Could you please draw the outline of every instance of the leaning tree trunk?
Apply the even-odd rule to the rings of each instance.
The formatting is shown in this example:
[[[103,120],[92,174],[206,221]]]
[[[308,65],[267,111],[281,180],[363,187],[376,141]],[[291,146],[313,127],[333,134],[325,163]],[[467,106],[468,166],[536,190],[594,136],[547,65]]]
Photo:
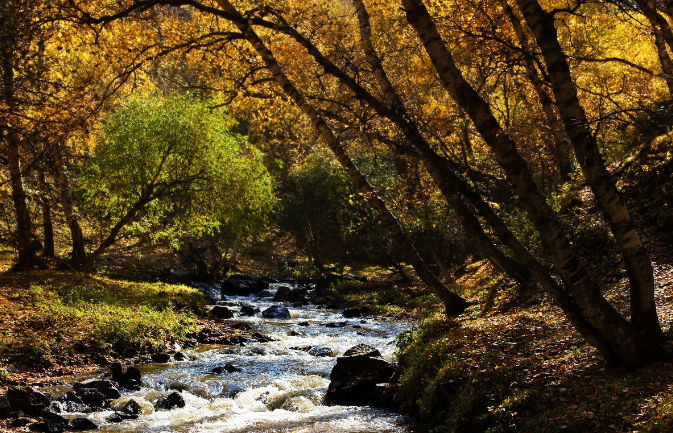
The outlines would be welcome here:
[[[71,189],[68,177],[66,171],[66,167],[63,154],[60,143],[58,141],[51,144],[51,149],[54,160],[54,164],[60,189],[61,204],[70,230],[72,242],[71,265],[74,269],[79,268],[84,262],[86,258],[84,238],[77,215],[75,212],[71,194]]]
[[[31,235],[32,227],[30,215],[26,199],[26,194],[23,184],[21,155],[18,135],[11,125],[4,125],[3,137],[7,145],[7,154],[8,166],[17,226],[17,242],[19,258],[18,266],[25,269],[33,266],[33,253],[31,245]],[[4,101],[10,113],[15,110],[14,91],[14,73],[11,50],[9,53],[0,53],[2,57],[3,87],[3,95]]]
[[[553,18],[543,10],[537,0],[517,0],[520,10],[533,33],[542,52],[552,84],[553,92],[568,134],[585,178],[589,184],[619,246],[625,263],[630,283],[631,307],[631,320],[636,328],[645,332],[649,338],[660,340],[665,339],[659,323],[654,297],[654,282],[652,265],[648,254],[641,241],[629,211],[607,169],[598,148],[596,138],[590,127],[584,110],[580,103],[567,61],[559,42]]]
[[[38,178],[42,195],[41,202],[43,221],[44,242],[43,257],[55,257],[54,234],[51,212],[51,203],[49,195],[48,186],[44,174],[39,171]]]
[[[384,92],[387,105],[394,107],[394,114],[386,116],[385,110],[376,109],[382,115],[388,117],[401,128],[406,137],[419,151],[420,157],[434,181],[452,208],[458,215],[464,229],[487,259],[514,279],[524,284],[530,282],[530,272],[519,263],[503,254],[493,243],[484,231],[478,219],[460,197],[462,195],[472,202],[473,207],[478,205],[484,214],[492,213],[491,209],[486,205],[478,194],[469,195],[465,192],[469,189],[447,165],[443,159],[432,149],[417,128],[407,120],[411,117],[407,113],[401,98],[390,81],[373,46],[369,16],[362,0],[354,0],[353,2],[358,16],[362,46],[368,62],[372,68]],[[480,206],[477,202],[482,202],[486,206]]]
[[[102,253],[106,251],[109,247],[115,243],[117,236],[121,229],[134,220],[136,216],[141,209],[155,198],[147,191],[126,213],[118,223],[113,226],[108,235],[99,246],[84,262],[80,267],[79,270],[84,271],[88,270],[95,262]],[[205,273],[207,274],[207,269]]]
[[[253,30],[239,19],[235,24],[244,35],[261,57],[274,78],[284,91],[310,119],[322,138],[337,158],[368,202],[378,213],[382,220],[389,230],[394,240],[402,250],[419,276],[441,300],[445,306],[447,315],[454,316],[463,312],[468,304],[464,299],[449,290],[436,279],[403,231],[398,221],[351,159],[337,138],[324,120],[287,77],[271,52]],[[238,11],[226,0],[217,0],[218,4],[226,11],[239,17]]]
[[[502,129],[491,112],[489,106],[467,82],[458,69],[451,54],[444,44],[422,0],[402,0],[408,21],[417,32],[443,84],[472,118],[476,128],[493,151],[499,164],[505,172],[524,209],[539,233],[543,246],[550,257],[564,284],[565,290],[557,294],[559,305],[577,304],[580,314],[595,330],[603,344],[597,347],[605,357],[626,365],[638,366],[648,361],[666,359],[662,347],[649,339],[643,338],[633,325],[624,319],[607,301],[601,294],[598,286],[587,273],[574,253],[563,231],[561,224],[536,185],[525,161],[518,152],[514,142]]]
[[[545,89],[545,85],[538,72],[534,61],[532,57],[533,53],[529,46],[527,37],[519,19],[514,13],[506,0],[502,0],[501,4],[514,29],[524,54],[523,59],[526,74],[533,87],[542,107],[555,144],[554,148],[550,149],[556,165],[559,183],[563,183],[567,182],[572,171],[570,156],[570,146],[564,134],[563,126],[554,108],[554,103]]]

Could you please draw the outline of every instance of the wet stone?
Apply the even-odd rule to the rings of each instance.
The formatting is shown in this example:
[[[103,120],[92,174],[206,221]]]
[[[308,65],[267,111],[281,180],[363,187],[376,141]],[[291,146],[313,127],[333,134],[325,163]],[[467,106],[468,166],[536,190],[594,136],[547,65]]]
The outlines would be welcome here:
[[[51,433],[60,433],[65,431],[68,426],[68,421],[63,417],[48,410],[42,410],[41,415],[40,415],[43,420],[44,431]]]
[[[86,418],[76,418],[70,422],[69,430],[76,431],[87,431],[96,430],[100,427],[96,423]]]
[[[221,374],[225,372],[229,373],[240,372],[242,371],[242,369],[230,363],[227,364],[223,366],[220,366],[216,367],[211,370],[211,373],[217,374]]]
[[[329,328],[337,328],[346,327],[348,324],[348,322],[330,322],[325,324],[325,326]]]
[[[92,389],[97,391],[104,395],[104,398],[111,399],[116,399],[121,396],[119,392],[114,383],[109,380],[103,379],[91,379],[79,382],[73,384],[73,387],[79,396],[80,394],[77,390],[88,389]]]
[[[84,403],[94,409],[102,410],[109,407],[109,403],[107,400],[105,395],[98,391],[94,389],[81,389],[77,391],[78,395]]]
[[[120,411],[121,412],[125,414],[132,415],[140,415],[142,409],[139,403],[138,404],[135,400],[131,399],[124,405]]]
[[[334,353],[332,349],[323,347],[312,347],[308,352],[310,355],[318,357],[330,357],[334,356]]]
[[[233,313],[227,306],[219,305],[215,305],[213,306],[207,306],[208,315],[221,319],[230,319],[234,317]]]
[[[248,316],[252,316],[261,311],[258,307],[248,304],[242,304],[240,308],[240,313],[243,315]]]
[[[6,419],[9,415],[12,410],[9,401],[6,397],[0,397],[0,419]]]
[[[133,420],[137,419],[140,415],[134,415],[126,414],[118,412],[116,412],[106,419],[108,420],[106,421],[113,423],[119,423],[128,420]]]
[[[354,318],[361,317],[362,314],[359,308],[347,308],[342,312],[343,317],[348,318]]]
[[[186,357],[183,353],[179,352],[176,352],[173,356],[174,360],[177,361],[182,361],[186,359]]]
[[[171,358],[170,354],[166,353],[156,353],[151,355],[151,360],[156,363],[167,363],[169,362]]]
[[[176,408],[176,407],[180,408],[185,407],[185,402],[182,396],[177,392],[173,392],[167,396],[158,399],[155,405],[155,410],[170,410]]]
[[[291,317],[289,310],[285,307],[279,306],[273,306],[269,308],[262,311],[262,315],[264,318],[277,319],[290,319]]]

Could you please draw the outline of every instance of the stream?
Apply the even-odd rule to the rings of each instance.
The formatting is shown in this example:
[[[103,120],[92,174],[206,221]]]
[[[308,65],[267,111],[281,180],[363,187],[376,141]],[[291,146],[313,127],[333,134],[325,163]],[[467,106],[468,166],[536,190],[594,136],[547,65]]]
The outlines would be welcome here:
[[[290,309],[292,319],[264,319],[261,315],[236,317],[236,322],[245,322],[255,331],[271,337],[277,341],[263,343],[251,341],[242,346],[201,345],[180,351],[187,356],[185,361],[140,366],[143,385],[140,391],[125,392],[112,408],[121,406],[131,398],[141,404],[142,414],[138,419],[112,423],[106,420],[113,414],[111,410],[87,414],[68,414],[74,416],[86,416],[100,426],[101,432],[413,432],[412,424],[403,416],[381,409],[351,406],[325,406],[322,401],[330,381],[329,376],[337,357],[353,346],[362,343],[378,348],[385,359],[390,358],[395,348],[391,343],[398,334],[410,328],[412,323],[373,318],[345,319],[339,312],[310,305]],[[160,397],[180,388],[186,405],[169,411],[155,411],[152,406]],[[227,296],[227,302],[254,304],[262,310],[278,303],[266,298]],[[332,356],[319,357],[295,348],[308,346],[332,349]],[[213,374],[212,369],[229,364],[241,368],[240,372]],[[344,322],[346,326],[331,328],[325,324]]]

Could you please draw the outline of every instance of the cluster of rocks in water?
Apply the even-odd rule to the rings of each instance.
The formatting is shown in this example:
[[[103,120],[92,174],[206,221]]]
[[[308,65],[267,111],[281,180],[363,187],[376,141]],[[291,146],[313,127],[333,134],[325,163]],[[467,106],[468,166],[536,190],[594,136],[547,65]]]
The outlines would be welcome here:
[[[117,362],[112,364],[108,372],[99,377],[72,383],[72,389],[55,399],[49,394],[32,387],[9,387],[6,395],[0,398],[0,419],[11,419],[9,426],[14,427],[29,426],[32,431],[41,431],[51,433],[58,433],[66,431],[84,431],[95,430],[100,427],[88,418],[80,417],[69,419],[64,416],[70,413],[88,413],[114,409],[112,414],[105,419],[109,422],[115,423],[138,418],[144,410],[141,404],[131,397],[122,397],[122,393],[139,390],[141,386],[141,372],[137,368]],[[159,411],[185,407],[185,402],[180,392],[174,390],[166,395],[157,399],[151,410]]]
[[[137,368],[116,362],[112,364],[108,372],[99,377],[73,383],[71,390],[53,400],[49,394],[30,387],[10,387],[5,397],[0,397],[0,419],[11,418],[10,427],[21,427],[29,425],[31,430],[58,433],[66,431],[83,431],[96,430],[99,426],[88,418],[80,417],[69,419],[63,416],[73,412],[86,413],[114,409],[113,413],[105,419],[109,422],[116,423],[136,419],[148,410],[131,397],[122,397],[122,393],[140,389],[141,383],[141,373]],[[331,405],[356,405],[391,406],[399,374],[396,365],[385,361],[378,350],[370,346],[361,344],[351,348],[339,357],[330,375],[331,381],[325,397],[325,403]],[[150,411],[166,411],[184,407],[186,403],[181,394],[182,389],[177,389],[157,399]],[[294,349],[306,351],[315,356],[334,356],[332,349],[307,346]],[[211,374],[229,374],[242,371],[239,367],[229,363],[212,369]]]
[[[372,312],[366,307],[360,308],[353,308],[339,303],[338,298],[333,291],[329,289],[329,285],[336,280],[344,278],[356,279],[352,276],[324,275],[319,278],[287,281],[282,281],[267,277],[259,279],[239,275],[231,277],[221,282],[214,281],[195,283],[196,274],[188,271],[171,271],[183,277],[168,279],[172,282],[190,283],[195,287],[200,290],[210,304],[206,306],[206,313],[211,317],[223,320],[246,316],[253,316],[259,314],[264,318],[273,319],[291,319],[291,314],[288,307],[297,308],[310,304],[317,305],[321,308],[342,309],[344,318],[356,318],[368,315]],[[254,296],[259,300],[264,299],[279,303],[262,311],[259,307],[248,302],[232,302],[227,300],[227,296]],[[270,290],[270,283],[276,283],[276,292]]]

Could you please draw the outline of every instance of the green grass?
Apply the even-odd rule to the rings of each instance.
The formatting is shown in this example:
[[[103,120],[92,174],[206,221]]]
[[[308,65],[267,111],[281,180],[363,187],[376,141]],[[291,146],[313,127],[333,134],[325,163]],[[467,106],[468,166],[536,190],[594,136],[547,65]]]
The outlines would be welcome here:
[[[167,341],[184,339],[186,334],[196,327],[196,313],[202,310],[204,301],[201,294],[195,289],[184,286],[174,286],[161,283],[141,283],[111,280],[104,277],[48,271],[36,271],[28,273],[8,274],[0,276],[0,289],[3,296],[0,314],[3,330],[0,336],[0,357],[15,363],[29,363],[48,364],[66,361],[78,353],[91,354],[106,354],[114,351],[127,356],[161,349]]]

